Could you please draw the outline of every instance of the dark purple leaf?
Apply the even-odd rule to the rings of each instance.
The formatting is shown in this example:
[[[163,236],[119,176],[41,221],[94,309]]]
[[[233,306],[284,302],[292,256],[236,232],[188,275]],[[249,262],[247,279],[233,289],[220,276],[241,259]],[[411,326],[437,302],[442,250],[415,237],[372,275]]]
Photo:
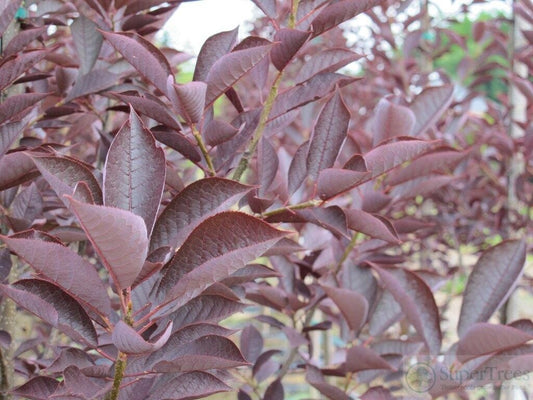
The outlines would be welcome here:
[[[259,264],[250,264],[238,270],[220,282],[230,287],[234,285],[243,284],[241,283],[251,282],[259,278],[278,277],[279,273],[263,265]]]
[[[29,44],[34,40],[38,38],[46,32],[47,28],[46,26],[42,26],[34,28],[28,29],[18,32],[16,36],[11,39],[5,48],[3,52],[4,58],[15,54],[22,53],[25,48]]]
[[[349,50],[342,48],[333,48],[324,50],[315,54],[303,64],[302,68],[300,69],[296,78],[296,83],[300,83],[308,80],[319,73],[324,72],[334,72],[348,64],[361,58],[362,57]]]
[[[1,249],[0,250],[0,281],[4,281],[9,275],[12,267],[12,262],[9,249],[5,248]]]
[[[0,12],[0,36],[3,36],[5,31],[14,18],[19,7],[21,3],[21,0],[13,0],[11,1],[6,1],[2,2]]]
[[[410,107],[416,117],[416,121],[412,133],[413,136],[418,136],[423,134],[427,129],[433,125],[436,121],[446,110],[452,101],[454,89],[452,85],[443,85],[445,86],[434,87],[430,87],[426,89],[415,98]]]
[[[227,277],[242,267],[248,262],[258,257],[279,240],[286,233],[276,229],[260,220],[249,215],[237,212],[224,212],[215,215],[205,220],[195,228],[177,252],[166,269],[158,289],[159,294],[165,296],[165,304],[176,299],[174,307],[185,304],[189,300],[197,296],[210,285]]]
[[[366,235],[392,243],[399,243],[398,237],[390,221],[378,215],[373,215],[364,211],[355,209],[345,209],[344,212],[346,216],[348,228],[366,234]]]
[[[267,195],[270,187],[276,176],[279,164],[278,157],[276,151],[268,139],[263,137],[258,146],[258,156],[257,160],[258,166],[259,183],[258,196],[263,197]]]
[[[109,41],[118,52],[144,77],[163,93],[167,93],[167,77],[172,74],[172,70],[167,60],[160,50],[144,38],[134,33],[119,33],[105,32],[101,31],[105,39]]]
[[[306,164],[308,173],[312,179],[316,179],[321,170],[332,167],[339,152],[346,135],[350,118],[350,113],[343,100],[339,91],[337,90],[324,106],[319,115],[315,126],[309,147]]]
[[[345,370],[351,372],[358,372],[366,370],[379,369],[394,369],[385,359],[381,357],[371,349],[361,345],[355,346],[348,349],[346,355]]]
[[[314,38],[325,32],[354,17],[359,14],[364,12],[377,5],[383,3],[383,0],[343,0],[334,2],[325,7],[313,20],[311,24]]]
[[[206,98],[207,85],[203,82],[195,81],[184,84],[177,85],[172,83],[171,79],[169,76],[168,94],[175,108],[182,117],[189,123],[195,123],[199,122],[203,114]]]
[[[16,253],[41,275],[60,287],[71,296],[80,301],[95,312],[108,316],[112,314],[111,304],[105,288],[94,266],[67,247],[58,244],[37,239],[13,238],[0,236],[12,251]]]
[[[152,234],[150,246],[150,252],[164,246],[179,247],[196,226],[206,218],[228,208],[252,188],[233,181],[215,177],[199,180],[188,186],[173,198],[158,218]]]
[[[211,121],[204,127],[203,134],[205,138],[206,143],[211,146],[216,146],[221,143],[225,142],[233,138],[237,134],[239,130],[231,125],[223,121],[215,119]]]
[[[278,354],[282,353],[280,352],[282,351],[273,349],[274,350],[268,350],[259,355],[256,360],[253,366],[252,373],[253,376],[255,377],[265,364],[270,361],[271,357],[277,354]]]
[[[422,279],[412,272],[404,269],[394,268],[384,268],[373,265],[372,267],[377,271],[387,290],[390,291],[394,298],[400,305],[402,310],[409,321],[423,338],[431,354],[439,354],[442,338],[439,321],[439,312],[434,299],[430,288],[426,285]]]
[[[533,335],[527,333],[510,326],[489,324],[490,323],[474,323],[466,332],[457,344],[456,354],[459,361],[464,363],[474,358],[493,353],[514,348],[522,345],[533,339]]]
[[[206,105],[209,106],[222,94],[231,87],[266,56],[270,51],[273,45],[268,44],[241,50],[226,54],[216,61],[211,68],[206,78],[206,83],[208,84],[206,98]]]
[[[15,226],[17,231],[18,231],[30,228],[33,224],[34,220],[42,216],[43,208],[43,199],[36,185],[32,182],[30,185],[21,190],[11,205],[11,214],[9,218],[12,225]]]
[[[284,391],[282,383],[280,379],[276,379],[269,385],[265,391],[264,398],[266,400],[282,400],[285,398],[284,395]]]
[[[271,50],[271,59],[273,64],[279,71],[283,70],[292,59],[307,40],[310,35],[310,32],[305,32],[294,29],[283,28],[277,31],[274,37],[274,42],[278,42],[280,43]]]
[[[112,142],[108,152],[105,165],[103,189],[104,193],[104,205],[129,211],[143,218],[146,224],[146,231],[150,234],[153,228],[164,188],[165,178],[165,156],[163,150],[156,145],[156,141],[151,133],[144,125],[135,111],[131,108],[129,121],[121,129]]]
[[[0,128],[0,160],[3,156],[11,146],[15,140],[22,132],[26,124],[26,122],[19,121],[17,122],[3,124]]]
[[[148,242],[146,226],[142,218],[128,211],[114,208],[81,203],[69,197],[70,207],[76,215],[82,227],[119,290],[127,288],[133,283],[143,266],[147,254]]]
[[[165,382],[160,385],[156,384],[152,390],[150,397],[146,400],[188,399],[203,398],[219,392],[229,391],[232,389],[216,377],[206,372],[195,371],[182,374],[177,377]]]
[[[501,243],[485,251],[478,260],[469,277],[464,294],[458,326],[458,332],[461,339],[474,323],[487,321],[498,308],[502,305],[512,292],[523,272],[526,254],[526,246],[524,241],[516,240],[509,240]]]
[[[350,397],[343,391],[337,387],[327,383],[319,369],[311,365],[306,365],[306,381],[323,395],[332,400],[350,400]]]
[[[289,194],[293,194],[301,185],[307,175],[307,169],[306,162],[309,149],[310,141],[306,141],[300,145],[291,161],[288,173],[288,186]]]
[[[22,112],[33,106],[40,101],[49,95],[48,93],[24,93],[26,94],[11,95],[0,104],[0,124],[4,123],[5,121],[12,120],[16,117]],[[2,132],[3,137],[4,132]]]
[[[78,76],[74,85],[66,97],[65,101],[71,101],[77,98],[102,91],[109,88],[118,82],[118,75],[115,74],[107,70],[99,69],[94,69],[84,75]]]
[[[93,67],[98,57],[103,40],[102,35],[98,32],[96,24],[82,14],[70,25],[72,36],[80,61],[80,75],[87,74]]]
[[[96,383],[96,381],[84,375],[77,366],[69,366],[63,373],[63,385],[54,395],[54,397],[61,398],[62,390],[66,397],[72,396],[74,398],[93,398],[99,394],[103,395],[106,391],[101,385]]]
[[[0,90],[4,89],[26,71],[44,58],[49,53],[45,50],[36,50],[38,51],[27,52],[16,56],[12,56],[0,66]]]
[[[50,377],[42,376],[38,376],[30,379],[27,382],[11,391],[10,393],[16,396],[23,398],[38,400],[45,400],[50,399],[58,387],[60,383],[58,380]]]
[[[202,159],[199,151],[197,147],[186,137],[180,133],[176,132],[175,130],[171,130],[164,127],[155,127],[151,129],[151,131],[155,138],[160,142],[177,151],[190,160],[194,162],[198,162]]]
[[[97,343],[97,335],[93,323],[81,305],[73,298],[53,284],[42,280],[34,279],[24,279],[16,282],[8,286],[1,286],[1,290],[8,296],[21,306],[53,326],[56,327],[74,339],[88,344],[95,347]]]
[[[373,387],[369,389],[362,395],[360,399],[363,400],[395,400],[395,397],[391,394],[389,390],[381,386],[376,386],[378,387]]]
[[[392,294],[387,291],[381,292],[381,294],[373,308],[369,321],[369,332],[372,336],[377,337],[383,334],[388,328],[402,317],[401,307],[395,300]]]
[[[112,333],[112,339],[113,343],[117,348],[120,351],[127,354],[139,354],[150,353],[159,349],[166,343],[171,334],[172,328],[172,322],[169,323],[159,338],[153,343],[148,342],[138,333],[133,328],[122,321],[119,321],[115,326]]]
[[[62,350],[58,357],[53,361],[51,365],[46,368],[47,374],[63,372],[68,366],[75,365],[79,368],[85,368],[90,367],[94,365],[94,363],[90,356],[82,350],[77,348],[69,347]]]
[[[338,307],[346,321],[350,329],[356,332],[362,327],[366,320],[368,311],[368,303],[365,297],[354,291],[347,289],[323,286],[324,291],[326,292],[328,296],[335,304]]]
[[[92,197],[97,204],[102,204],[102,192],[99,184],[92,172],[86,165],[74,159],[70,158],[50,156],[39,157],[32,157],[35,164],[43,176],[62,201],[66,201],[63,195],[72,195],[76,186],[79,182],[84,182],[89,189]]]
[[[410,136],[415,124],[415,115],[409,108],[396,104],[385,98],[380,100],[376,107],[373,128],[373,144],[376,145],[379,143],[397,136]]]
[[[327,168],[320,171],[317,182],[317,188],[318,194],[321,199],[326,200],[348,191],[367,180],[371,175],[369,171],[364,172],[354,171],[345,169],[331,168]]]
[[[242,330],[240,340],[240,347],[244,357],[246,360],[254,364],[261,353],[263,348],[263,339],[260,332],[252,325],[248,325],[247,327]]]
[[[0,175],[0,191],[16,186],[29,180],[39,175],[39,173],[33,161],[29,156],[22,152],[14,152],[4,155],[0,160],[0,171],[3,171]]]
[[[231,51],[237,39],[238,27],[235,28],[235,29],[218,33],[208,38],[203,45],[198,55],[193,78],[194,81],[206,81],[209,72],[215,62]]]
[[[305,221],[307,221],[327,229],[339,237],[348,237],[346,218],[342,209],[337,206],[329,206],[331,207],[309,209],[298,211],[296,214]]]
[[[277,15],[276,8],[276,1],[274,0],[252,0],[257,7],[267,16],[272,19],[275,19]]]

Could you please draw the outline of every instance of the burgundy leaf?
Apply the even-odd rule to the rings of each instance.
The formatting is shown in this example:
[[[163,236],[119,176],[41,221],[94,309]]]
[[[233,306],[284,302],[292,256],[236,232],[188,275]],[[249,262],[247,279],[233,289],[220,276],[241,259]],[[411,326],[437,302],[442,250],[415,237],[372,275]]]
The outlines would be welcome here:
[[[25,383],[12,390],[10,393],[16,396],[23,398],[45,400],[50,398],[54,393],[58,387],[60,383],[57,379],[45,376],[38,376],[30,379]]]
[[[4,123],[5,121],[12,120],[20,113],[35,105],[37,103],[49,95],[48,93],[24,93],[26,94],[11,95],[0,104],[0,124]]]
[[[252,188],[233,181],[214,177],[199,180],[188,186],[172,199],[157,220],[152,234],[150,246],[150,252],[164,246],[179,247],[196,226],[208,217],[228,208]]]
[[[129,211],[143,218],[149,235],[152,231],[164,188],[165,176],[165,156],[163,150],[157,146],[154,138],[150,131],[146,128],[135,111],[131,108],[129,121],[121,129],[112,142],[107,155],[104,173],[104,205],[110,206]]]
[[[246,361],[234,343],[229,339],[224,337],[213,335],[208,335],[199,338],[182,347],[181,350],[175,359],[171,361],[161,361],[155,364],[154,370],[158,372],[185,372],[199,370],[223,369],[246,365]]]
[[[278,169],[279,161],[276,151],[268,139],[263,137],[258,146],[258,156],[257,161],[258,165],[259,185],[258,193],[259,197],[263,197],[267,195],[270,187],[275,178]]]
[[[391,223],[383,217],[377,215],[373,215],[364,211],[355,209],[345,209],[344,212],[346,216],[348,228],[366,234],[366,235],[392,243],[399,243],[398,237]]]
[[[302,68],[300,69],[296,78],[296,83],[300,83],[308,80],[321,72],[334,72],[348,64],[361,58],[362,57],[349,50],[342,48],[333,48],[324,50],[315,54],[303,64]]]
[[[294,29],[283,28],[277,31],[274,37],[274,42],[279,42],[281,43],[272,49],[271,56],[272,63],[279,71],[283,70],[292,59],[307,40],[310,35],[310,32],[305,32]]]
[[[371,349],[361,345],[351,347],[347,350],[345,366],[346,371],[353,372],[358,372],[366,370],[379,369],[394,369],[385,359],[381,357]]]
[[[22,132],[27,122],[18,121],[16,122],[3,124],[0,128],[0,160],[3,156],[11,146],[15,140]]]
[[[182,374],[175,378],[163,381],[160,385],[156,385],[151,390],[151,396],[146,400],[188,399],[203,398],[219,392],[231,391],[231,388],[225,384],[218,378],[208,373],[199,371],[195,371]]]
[[[168,111],[168,106],[155,97],[152,98],[145,94],[145,97],[123,93],[113,93],[113,96],[116,97],[125,103],[130,104],[136,111],[149,117],[174,130],[179,131],[180,128],[174,116]]]
[[[282,400],[285,398],[284,395],[284,391],[282,383],[280,379],[276,379],[269,385],[265,391],[264,398],[264,399],[275,400]]]
[[[274,0],[252,0],[257,7],[267,16],[273,19],[275,19],[277,15],[276,8],[276,1]]]
[[[383,334],[388,328],[402,317],[401,307],[389,291],[384,291],[378,299],[370,316],[369,325],[369,332],[372,336],[377,337]]]
[[[92,172],[87,166],[71,158],[58,157],[54,156],[41,156],[37,157],[33,157],[33,161],[43,176],[62,201],[66,201],[63,195],[72,195],[76,186],[79,182],[84,182],[89,189],[92,197],[97,204],[102,204],[102,192],[99,184]]]
[[[25,48],[34,40],[38,38],[46,32],[47,28],[46,26],[41,26],[34,28],[28,29],[18,32],[16,36],[11,39],[5,48],[3,53],[4,57],[7,57],[15,54],[22,53]]]
[[[1,5],[2,9],[0,11],[0,36],[3,36],[5,31],[14,18],[19,7],[21,3],[21,0],[14,0],[10,1],[4,1]]]
[[[383,144],[373,149],[364,155],[364,158],[369,169],[372,173],[372,179],[392,169],[402,165],[404,162],[412,160],[421,154],[433,148],[436,142],[429,142],[417,140],[402,140],[396,142]]]
[[[210,285],[227,277],[250,261],[256,258],[277,242],[285,233],[276,229],[260,220],[246,214],[235,212],[224,212],[215,215],[205,220],[195,228],[171,260],[159,285],[158,292],[166,297],[165,304],[176,299],[174,307],[185,304],[189,300],[197,296]],[[210,247],[216,243],[216,247]]]
[[[367,171],[365,172],[354,171],[345,169],[331,168],[327,168],[320,171],[317,182],[317,188],[318,194],[321,199],[326,200],[348,191],[367,180],[370,177],[371,173]]]
[[[368,303],[365,297],[354,291],[348,289],[323,286],[324,291],[326,292],[328,296],[335,304],[339,309],[347,322],[350,329],[356,332],[361,328],[367,319],[368,307]]]
[[[279,273],[263,265],[259,264],[250,264],[238,270],[220,282],[230,287],[234,285],[243,284],[241,283],[251,282],[259,278],[278,277]],[[265,256],[270,250],[263,255]]]
[[[395,397],[393,397],[389,390],[381,386],[376,386],[378,387],[373,387],[367,390],[360,398],[362,400],[395,400]]]
[[[240,340],[240,347],[244,357],[248,362],[254,363],[257,359],[261,353],[263,348],[263,339],[260,332],[252,325],[248,325],[247,327],[242,330]]]
[[[288,188],[289,194],[293,194],[301,185],[307,175],[307,169],[306,162],[308,154],[310,143],[309,141],[306,141],[300,145],[291,161],[288,173]]]
[[[202,159],[199,151],[197,148],[188,138],[174,130],[158,127],[150,129],[155,138],[160,142],[177,151],[190,160],[194,162],[198,162]]]
[[[442,338],[439,321],[439,312],[431,291],[424,281],[411,271],[397,268],[384,268],[371,265],[378,273],[388,291],[390,291],[394,298],[400,305],[407,318],[417,331],[424,339],[427,346],[431,354],[439,354]]]
[[[426,89],[416,97],[410,106],[416,118],[416,122],[413,129],[412,134],[414,136],[422,135],[428,128],[432,126],[448,107],[452,101],[454,89],[452,85],[443,85],[445,86],[434,87],[430,87]]]
[[[145,341],[140,334],[136,332],[133,328],[121,320],[115,326],[112,333],[112,339],[113,343],[117,348],[120,351],[127,354],[139,354],[150,353],[159,349],[165,344],[170,336],[172,329],[172,322],[170,322],[156,342],[152,343]]]
[[[210,70],[216,61],[231,51],[237,39],[238,27],[230,31],[226,31],[215,34],[207,39],[200,50],[196,64],[193,79],[195,81],[206,81]]]
[[[107,70],[99,69],[94,69],[84,75],[78,76],[74,85],[66,97],[65,101],[69,102],[80,97],[99,92],[109,88],[118,82],[118,75],[115,74]]]
[[[4,155],[0,160],[0,171],[3,171],[0,175],[0,191],[16,186],[29,180],[39,175],[34,163],[29,156],[22,152],[15,152]]]
[[[15,228],[18,231],[30,228],[33,224],[35,219],[42,216],[43,208],[43,199],[36,185],[32,182],[31,184],[20,191],[11,205],[11,215],[9,219],[11,223]]]
[[[105,288],[94,266],[67,247],[58,244],[37,239],[13,238],[0,235],[0,237],[12,251],[16,253],[42,276],[59,286],[70,295],[95,312],[109,317],[112,313],[111,304]]]
[[[142,218],[128,211],[114,208],[81,203],[69,197],[70,207],[76,215],[81,225],[116,285],[119,290],[127,288],[132,284],[142,268],[147,254],[148,242],[146,226]]]
[[[346,217],[342,209],[337,206],[329,206],[331,207],[309,209],[298,211],[296,214],[305,221],[307,221],[329,230],[337,236],[342,237],[348,237],[346,221]]]
[[[526,254],[526,246],[524,241],[516,240],[509,240],[501,243],[485,251],[478,260],[469,277],[465,290],[457,329],[460,337],[464,336],[474,323],[487,321],[496,310],[502,305],[512,292],[523,272]]]
[[[8,58],[0,67],[0,90],[3,90],[26,71],[44,58],[47,54],[47,50],[39,50],[35,51],[27,52]]]
[[[354,17],[359,14],[364,12],[377,5],[383,3],[383,0],[343,0],[334,2],[325,7],[313,20],[311,24],[313,33],[315,37],[325,32]]]
[[[172,75],[172,70],[167,60],[160,50],[144,38],[134,33],[119,33],[105,32],[101,31],[105,39],[110,42],[115,49],[144,77],[163,93],[166,93],[168,75]]]
[[[308,173],[312,179],[316,179],[321,170],[332,167],[341,147],[346,135],[350,118],[350,113],[343,100],[338,89],[333,96],[328,101],[320,113],[313,131],[308,153],[306,164]]]
[[[206,78],[207,85],[206,104],[208,107],[222,94],[231,87],[266,56],[272,48],[272,44],[268,44],[241,50],[226,54],[216,61],[211,68]]]
[[[524,344],[533,339],[533,335],[527,333],[510,326],[489,324],[490,323],[475,323],[467,331],[457,344],[456,354],[459,361],[464,363],[474,358],[493,353],[517,347]]]
[[[239,130],[231,125],[223,121],[215,119],[211,121],[204,127],[203,134],[205,138],[206,143],[211,146],[216,146],[221,143],[225,142],[231,139],[236,135]]]
[[[171,78],[169,76],[168,94],[175,108],[182,117],[189,123],[195,123],[199,122],[202,116],[205,104],[207,87],[206,83],[198,81],[195,81],[184,84],[177,85],[172,83]]]
[[[34,279],[24,279],[7,286],[2,285],[1,290],[8,296],[21,306],[53,326],[59,329],[76,340],[84,342],[92,346],[97,346],[97,335],[94,326],[86,312],[78,302],[66,293],[53,284],[42,280]]]
[[[102,35],[98,32],[96,24],[82,14],[70,25],[72,36],[80,61],[80,75],[87,74],[93,67],[98,57],[103,40]]]
[[[383,141],[399,136],[410,136],[415,123],[415,114],[408,108],[394,103],[385,98],[380,100],[376,107],[374,120],[373,133],[373,144],[375,145]]]
[[[327,383],[319,369],[311,365],[306,365],[306,381],[323,395],[332,400],[350,400],[350,397],[343,391],[337,387]]]

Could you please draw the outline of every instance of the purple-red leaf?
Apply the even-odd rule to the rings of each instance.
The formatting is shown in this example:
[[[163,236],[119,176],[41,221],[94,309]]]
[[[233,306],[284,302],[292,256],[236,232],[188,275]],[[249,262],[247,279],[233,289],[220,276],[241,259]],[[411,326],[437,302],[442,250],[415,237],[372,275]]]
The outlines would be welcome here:
[[[223,56],[213,64],[206,78],[207,85],[206,104],[208,107],[221,95],[231,87],[266,56],[270,51],[273,45],[267,44],[236,51]]]
[[[200,50],[196,64],[193,79],[195,81],[206,81],[209,72],[216,61],[231,51],[237,39],[238,27],[230,31],[226,31],[215,34],[207,39]]]
[[[381,357],[371,349],[361,345],[351,347],[347,350],[345,366],[346,371],[352,372],[352,373],[366,370],[379,369],[394,369],[385,359]]]
[[[146,226],[142,218],[128,211],[110,207],[99,206],[81,203],[69,197],[70,207],[76,215],[81,225],[111,276],[118,290],[128,288],[135,280],[142,268],[147,254],[148,242]]]
[[[115,49],[144,77],[163,93],[167,93],[167,77],[172,74],[172,70],[167,60],[160,50],[144,38],[134,33],[119,33],[105,32],[101,31],[106,40],[110,42]]]
[[[97,344],[97,335],[94,326],[86,312],[79,303],[66,293],[53,284],[39,279],[24,279],[7,286],[2,285],[1,290],[21,306],[53,326],[56,327],[76,340],[80,340],[94,346]]]
[[[129,121],[121,129],[112,142],[107,155],[104,173],[104,204],[130,211],[144,219],[148,235],[152,230],[164,188],[165,176],[165,156],[163,150],[156,145],[156,141],[151,133],[144,125],[135,111],[131,108]]]
[[[254,363],[257,359],[261,353],[263,348],[263,339],[260,332],[251,324],[242,330],[240,340],[240,347],[244,357],[248,362]]]
[[[231,180],[213,177],[199,180],[188,186],[175,196],[157,219],[151,238],[150,252],[162,246],[170,246],[174,248],[178,248],[195,227],[206,218],[230,207],[242,196],[252,188]]]
[[[0,235],[0,237],[12,251],[16,253],[45,278],[59,286],[70,295],[78,300],[82,301],[85,306],[90,308],[97,313],[102,313],[107,316],[111,315],[111,304],[105,288],[94,266],[67,247],[58,244],[37,239],[15,238],[6,237]]]
[[[308,383],[329,399],[334,400],[350,400],[350,398],[344,391],[337,387],[327,383],[319,369],[311,365],[306,365],[306,374],[305,378]]]
[[[445,86],[434,87],[430,87],[426,89],[415,98],[410,107],[416,117],[416,121],[412,131],[412,136],[418,136],[424,133],[428,128],[432,126],[448,107],[452,101],[454,89],[452,85],[443,85]]]
[[[39,175],[39,173],[33,161],[29,156],[22,152],[15,152],[4,155],[0,160],[0,183],[0,191],[4,190],[11,187],[16,186]]]
[[[22,53],[25,48],[34,40],[38,38],[47,31],[47,26],[41,26],[36,28],[26,29],[17,33],[16,36],[11,39],[5,48],[3,54],[4,58],[18,53]]]
[[[237,134],[239,130],[233,126],[223,121],[216,119],[211,121],[204,127],[203,134],[204,135],[206,144],[212,146],[216,146],[229,140],[233,138]]]
[[[333,48],[331,49],[327,49],[315,54],[303,64],[302,68],[300,69],[296,78],[296,83],[300,83],[306,81],[321,72],[334,72],[348,64],[361,58],[362,57],[349,50],[342,48]]]
[[[510,240],[501,243],[485,251],[478,260],[469,277],[464,294],[458,326],[458,332],[460,337],[464,336],[473,324],[487,321],[496,310],[502,305],[512,292],[523,272],[526,254],[526,246],[524,241],[516,240]]]
[[[15,56],[13,56],[3,63],[0,67],[0,90],[4,89],[26,71],[44,58],[49,53],[45,50],[38,50],[36,51],[28,52]]]
[[[523,331],[510,326],[502,325],[497,325],[486,323],[475,323],[467,331],[459,341],[457,345],[456,355],[459,361],[464,363],[474,358],[493,353],[513,348],[524,344],[533,339],[533,335],[527,333]]]
[[[374,121],[373,132],[374,130],[373,141],[374,145],[397,136],[410,136],[415,124],[415,115],[409,108],[394,103],[385,98],[380,100],[376,107]]]
[[[207,219],[195,228],[170,262],[160,283],[158,290],[159,294],[165,296],[165,304],[176,299],[174,307],[184,304],[191,299],[197,296],[212,284],[227,277],[250,261],[261,255],[286,234],[276,229],[260,220],[249,215],[237,212],[223,212]]]
[[[192,143],[189,139],[180,133],[175,131],[168,128],[159,126],[151,129],[151,131],[156,139],[160,142],[173,149],[177,151],[190,160],[194,162],[198,162],[202,159],[199,151],[196,145]]]
[[[377,5],[381,4],[385,0],[342,0],[340,1],[334,2],[325,7],[313,20],[311,24],[314,38],[315,37],[360,14]]]
[[[262,10],[264,14],[270,18],[275,19],[277,15],[276,8],[276,1],[274,0],[252,0],[257,7]]]
[[[45,376],[38,376],[28,380],[27,382],[20,386],[10,391],[11,394],[21,398],[36,399],[43,400],[51,398],[54,393],[58,387],[60,383],[57,379]]]
[[[348,228],[366,234],[366,235],[392,243],[398,243],[399,241],[397,234],[394,229],[394,228],[390,222],[382,217],[368,213],[364,211],[355,209],[345,209],[344,212],[346,216]]]
[[[207,87],[206,83],[198,81],[194,81],[184,84],[177,85],[172,83],[171,78],[169,76],[168,93],[169,97],[178,113],[189,123],[195,123],[199,122],[202,116],[205,104]]]
[[[94,65],[98,57],[103,40],[102,35],[98,32],[96,24],[82,14],[70,25],[72,36],[80,61],[80,75],[84,75],[90,71]]]
[[[280,379],[276,379],[268,386],[266,390],[265,389],[264,399],[275,400],[284,400],[284,391],[282,383]]]
[[[298,51],[304,44],[310,35],[310,32],[305,32],[294,29],[290,29],[284,28],[277,31],[274,37],[274,42],[281,42],[271,50],[271,60],[275,67],[280,71],[284,69],[287,64],[291,61]]]
[[[229,391],[232,389],[216,377],[208,373],[199,371],[194,371],[179,375],[179,376],[169,380],[163,380],[161,384],[157,384],[150,390],[151,394],[147,400],[180,399],[193,399],[206,397],[216,393]]]
[[[27,122],[17,121],[18,122],[7,123],[0,126],[0,160],[3,156],[11,146],[17,137],[17,136],[21,134]]]
[[[350,118],[350,113],[343,100],[338,89],[328,101],[320,113],[313,131],[306,162],[307,170],[312,179],[316,179],[321,170],[332,167],[339,152],[346,135]]]
[[[73,159],[69,158],[50,156],[39,157],[32,157],[35,164],[43,176],[62,201],[66,201],[63,195],[72,195],[76,186],[80,182],[84,182],[89,189],[92,197],[97,204],[102,204],[102,192],[99,184],[92,172],[87,166]]]
[[[290,165],[288,173],[288,188],[289,194],[293,194],[301,185],[307,175],[307,169],[306,162],[309,149],[310,141],[304,141],[296,151]]]
[[[20,113],[35,105],[37,103],[43,99],[48,96],[48,93],[24,93],[26,94],[12,95],[6,98],[0,105],[0,124],[4,123],[5,121],[12,120]]]
[[[0,36],[2,36],[7,28],[14,18],[19,7],[21,3],[21,0],[12,0],[10,1],[3,1],[1,5],[0,16]]]
[[[350,329],[356,332],[362,327],[366,320],[368,311],[368,303],[365,297],[358,293],[349,289],[330,287],[322,287],[329,297],[337,306],[346,320]]]
[[[259,183],[258,196],[261,197],[268,195],[268,191],[275,178],[278,169],[279,161],[276,151],[268,139],[263,137],[258,146],[258,156],[257,160],[258,166]]]
[[[121,320],[115,326],[112,333],[112,339],[113,343],[117,348],[120,351],[127,354],[142,354],[154,352],[162,347],[167,341],[170,336],[172,329],[172,322],[169,323],[160,337],[153,343],[148,342],[130,326]]]
[[[442,338],[439,321],[439,312],[434,299],[430,288],[426,285],[422,279],[412,272],[404,269],[394,268],[384,268],[371,265],[377,271],[387,290],[390,291],[394,298],[398,303],[409,321],[423,338],[431,354],[439,354]]]
[[[335,168],[328,168],[320,171],[317,182],[317,189],[319,197],[324,200],[329,199],[347,191],[366,181],[372,174],[368,171],[364,172]]]
[[[66,97],[65,101],[71,101],[77,98],[102,91],[114,85],[118,79],[119,76],[107,70],[101,69],[94,69],[87,73],[88,74],[78,76],[74,85]]]

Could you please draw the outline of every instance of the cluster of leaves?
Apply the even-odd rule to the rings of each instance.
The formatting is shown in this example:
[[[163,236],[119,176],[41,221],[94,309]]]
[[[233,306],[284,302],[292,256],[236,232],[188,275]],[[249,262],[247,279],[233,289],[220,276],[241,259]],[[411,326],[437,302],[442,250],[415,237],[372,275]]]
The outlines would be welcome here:
[[[488,21],[480,22],[473,35],[489,55],[464,62],[460,73],[468,75],[467,96],[458,96],[446,75],[427,64],[451,49],[451,41],[427,40],[426,30],[466,45],[451,29],[431,27],[427,9],[402,19],[411,1],[357,0],[253,0],[266,17],[257,20],[251,35],[238,42],[238,29],[210,36],[199,53],[191,83],[176,84],[177,67],[191,56],[154,45],[154,36],[182,1],[55,0],[29,7],[17,34],[3,45],[0,67],[0,172],[2,297],[37,316],[28,339],[16,338],[13,330],[2,326],[2,363],[14,362],[13,396],[35,399],[191,399],[233,389],[240,398],[282,399],[288,390],[286,375],[299,373],[321,394],[332,399],[389,399],[405,392],[397,383],[409,362],[421,357],[430,365],[468,372],[469,378],[427,388],[433,397],[462,391],[487,368],[508,369],[526,365],[531,359],[532,321],[487,323],[522,280],[533,193],[531,182],[533,125],[512,119],[513,98],[505,93],[495,102],[487,98],[483,116],[469,111],[482,83],[490,79],[491,55],[509,57],[531,69],[531,46],[512,50],[509,37]],[[465,243],[482,253],[468,278],[455,339],[455,326],[442,331],[449,299],[438,305],[434,294],[449,280],[471,269],[448,261],[450,254]],[[365,12],[372,19],[372,42],[348,46],[339,25]],[[252,303],[262,311],[238,334],[219,323]],[[524,94],[528,111],[533,103],[533,83],[507,69],[505,79]],[[0,11],[0,35],[11,24],[22,1],[6,1]],[[315,349],[324,332],[338,339],[334,357]],[[362,67],[361,77],[338,71],[354,62]],[[524,18],[533,19],[533,6],[527,1],[517,7]],[[261,334],[265,326],[282,338],[282,346]],[[525,133],[517,137],[507,134],[510,125],[519,126]],[[509,239],[487,249],[487,237]],[[519,172],[512,170],[517,156],[524,162]],[[533,45],[531,31],[522,34]]]

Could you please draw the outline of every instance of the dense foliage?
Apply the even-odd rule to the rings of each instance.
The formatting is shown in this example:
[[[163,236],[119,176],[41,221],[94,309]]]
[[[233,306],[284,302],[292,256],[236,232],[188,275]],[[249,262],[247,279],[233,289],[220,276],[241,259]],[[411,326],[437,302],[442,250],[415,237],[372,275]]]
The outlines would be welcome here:
[[[530,0],[517,1],[513,11],[476,19],[465,5],[461,15],[438,22],[430,16],[430,1],[358,0],[252,0],[264,15],[254,22],[252,33],[240,41],[238,29],[219,33],[207,39],[196,60],[192,82],[176,83],[189,54],[156,45],[155,35],[183,1],[127,0],[41,1],[31,5],[14,0],[1,2],[0,117],[0,272],[1,276],[0,357],[2,398],[60,399],[193,399],[231,390],[240,400],[324,397],[332,399],[388,399],[415,396],[502,395],[501,385],[531,371],[533,326],[530,316],[518,318],[509,296],[531,290],[531,271],[526,270],[533,202],[533,100],[532,61],[533,30],[521,29],[520,22],[533,23],[533,5]]]

